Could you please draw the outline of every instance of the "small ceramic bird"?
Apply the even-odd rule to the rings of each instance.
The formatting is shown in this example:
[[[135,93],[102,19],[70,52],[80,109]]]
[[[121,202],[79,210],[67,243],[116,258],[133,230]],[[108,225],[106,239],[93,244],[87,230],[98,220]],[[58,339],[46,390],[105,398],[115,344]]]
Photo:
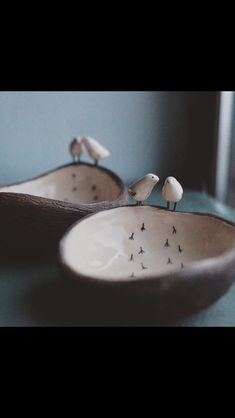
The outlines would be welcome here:
[[[130,186],[128,190],[130,195],[137,203],[137,205],[141,205],[150,195],[155,185],[159,182],[159,177],[156,175],[151,173],[146,175],[139,180],[135,183]]]
[[[79,161],[81,156],[83,152],[83,148],[82,141],[80,137],[77,137],[71,142],[70,147],[70,152],[73,158],[74,162]]]
[[[99,160],[105,159],[106,158],[110,156],[110,152],[96,140],[94,138],[88,137],[87,138],[83,138],[82,140],[91,159],[93,159],[96,165],[98,165]]]
[[[170,176],[165,181],[162,191],[162,195],[164,199],[167,203],[167,209],[170,209],[170,202],[174,203],[174,206],[173,211],[177,210],[176,209],[177,203],[182,199],[183,193],[183,189],[181,185],[175,178]]]

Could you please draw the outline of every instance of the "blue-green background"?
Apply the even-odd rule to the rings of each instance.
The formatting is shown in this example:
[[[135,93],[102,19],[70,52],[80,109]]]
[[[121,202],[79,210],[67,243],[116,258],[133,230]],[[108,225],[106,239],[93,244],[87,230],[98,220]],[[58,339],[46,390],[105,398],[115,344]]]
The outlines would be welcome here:
[[[0,92],[0,184],[15,182],[38,175],[68,161],[68,145],[73,136],[93,136],[111,150],[112,156],[103,163],[119,174],[128,183],[149,172],[156,172],[162,180],[169,175],[174,175],[186,186],[205,189],[210,181],[214,128],[215,92]]]

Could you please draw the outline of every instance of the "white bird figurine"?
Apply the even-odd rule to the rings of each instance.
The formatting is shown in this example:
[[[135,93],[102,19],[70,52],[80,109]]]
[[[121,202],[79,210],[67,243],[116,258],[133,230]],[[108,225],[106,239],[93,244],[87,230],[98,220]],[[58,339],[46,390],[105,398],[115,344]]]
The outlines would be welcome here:
[[[90,157],[90,158],[94,160],[96,165],[98,165],[99,160],[104,159],[110,156],[110,152],[102,145],[96,140],[95,139],[90,137],[85,137],[87,138],[83,138],[82,141],[83,142]]]
[[[73,158],[74,162],[76,162],[76,157],[78,162],[79,161],[81,156],[83,152],[83,146],[82,141],[80,137],[77,137],[71,142],[70,147],[70,152]]]
[[[170,202],[174,203],[174,206],[173,211],[177,210],[176,209],[177,203],[182,199],[183,195],[183,189],[181,185],[174,177],[170,176],[165,181],[162,191],[162,195],[164,199],[167,203],[167,208],[169,211],[170,207]]]
[[[150,195],[155,185],[159,182],[159,177],[156,175],[151,173],[146,175],[130,186],[128,190],[130,195],[137,203],[137,205],[141,205]]]

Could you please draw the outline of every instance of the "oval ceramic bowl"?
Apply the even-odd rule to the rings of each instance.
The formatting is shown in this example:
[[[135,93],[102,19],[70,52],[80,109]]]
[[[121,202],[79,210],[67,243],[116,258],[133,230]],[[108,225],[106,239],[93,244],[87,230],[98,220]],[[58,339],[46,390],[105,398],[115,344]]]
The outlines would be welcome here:
[[[85,163],[78,163],[64,166],[36,178],[20,183],[2,187],[0,189],[0,217],[1,237],[4,237],[4,248],[9,243],[10,248],[19,240],[21,246],[32,249],[34,246],[40,247],[42,252],[50,243],[55,243],[70,225],[85,215],[121,205],[127,203],[128,198],[126,188],[121,179],[111,171],[105,168]]]
[[[235,275],[235,224],[209,214],[195,213],[173,212],[153,206],[125,206],[120,208],[111,209],[85,218],[70,228],[60,243],[59,255],[60,265],[65,275],[76,279],[81,285],[89,287],[90,291],[94,290],[97,298],[112,298],[117,301],[116,309],[124,310],[133,317],[148,318],[156,317],[161,320],[169,320],[188,315],[211,304],[224,294],[233,282]]]

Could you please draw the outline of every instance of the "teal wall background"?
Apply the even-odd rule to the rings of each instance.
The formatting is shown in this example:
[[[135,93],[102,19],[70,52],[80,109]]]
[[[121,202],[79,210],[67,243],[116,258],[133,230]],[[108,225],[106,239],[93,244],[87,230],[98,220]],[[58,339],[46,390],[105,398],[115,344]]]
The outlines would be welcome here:
[[[68,146],[73,136],[93,136],[111,150],[112,155],[103,164],[117,172],[127,183],[149,172],[156,172],[163,180],[168,175],[176,175],[183,184],[201,188],[208,180],[214,132],[214,92],[0,92],[0,185],[23,180],[40,174],[70,161]]]

